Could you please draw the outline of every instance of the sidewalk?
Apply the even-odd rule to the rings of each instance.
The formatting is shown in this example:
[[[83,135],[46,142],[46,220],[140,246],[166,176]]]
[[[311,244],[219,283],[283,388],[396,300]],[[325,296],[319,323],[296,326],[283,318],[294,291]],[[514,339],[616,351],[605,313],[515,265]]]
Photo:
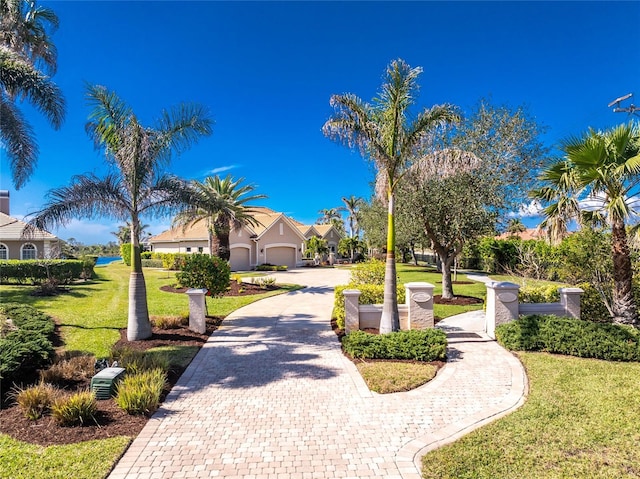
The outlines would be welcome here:
[[[353,364],[342,355],[339,344],[329,326],[333,285],[347,283],[348,272],[338,269],[310,269],[276,274],[279,282],[307,284],[308,288],[256,302],[232,314],[206,343],[152,419],[148,423],[110,474],[111,479],[214,477],[253,479],[356,478],[420,479],[420,456],[521,405],[526,391],[526,376],[517,359],[482,334],[483,312],[468,313],[440,322],[450,339],[449,362],[428,385],[406,393],[379,395],[368,390]]]

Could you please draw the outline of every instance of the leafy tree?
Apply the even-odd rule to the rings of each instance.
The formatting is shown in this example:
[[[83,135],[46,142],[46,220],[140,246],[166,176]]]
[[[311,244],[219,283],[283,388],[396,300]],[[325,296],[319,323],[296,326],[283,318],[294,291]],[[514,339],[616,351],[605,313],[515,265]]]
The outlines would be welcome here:
[[[362,251],[363,247],[362,242],[356,237],[346,237],[339,240],[338,251],[341,255],[349,255],[351,261],[353,262],[355,258],[355,252]]]
[[[64,225],[73,218],[111,217],[123,222],[127,221],[131,224],[132,262],[129,289],[128,340],[137,340],[149,338],[152,332],[148,313],[145,282],[141,264],[140,247],[136,232],[140,231],[140,215],[166,214],[181,205],[185,198],[186,185],[184,181],[161,171],[168,165],[172,153],[181,151],[196,141],[202,135],[210,135],[212,122],[202,107],[191,105],[183,105],[170,111],[164,110],[154,129],[140,124],[132,110],[114,93],[102,86],[88,86],[88,99],[93,108],[86,127],[97,148],[104,150],[111,172],[102,179],[91,173],[73,177],[70,185],[49,191],[46,204],[30,221],[31,227],[46,229],[60,224]]]
[[[400,58],[389,63],[379,94],[369,104],[351,93],[331,96],[331,104],[335,110],[334,114],[325,124],[323,128],[325,135],[350,147],[359,147],[361,154],[375,163],[382,197],[386,200],[388,210],[387,231],[386,275],[384,299],[380,330],[382,334],[399,330],[398,302],[396,289],[394,195],[398,183],[408,167],[415,158],[415,154],[438,128],[459,121],[459,116],[451,105],[438,105],[413,115],[410,109],[415,104],[418,87],[417,79],[422,71],[420,67],[412,68]]]
[[[413,217],[414,227],[422,232],[441,261],[443,298],[452,298],[454,294],[451,276],[451,268],[456,258],[468,242],[494,231],[498,219],[517,208],[527,197],[527,187],[531,186],[535,169],[539,166],[546,151],[538,139],[539,128],[522,107],[515,110],[504,107],[495,107],[484,101],[479,104],[475,112],[454,131],[447,131],[410,170],[402,187],[399,204]]]
[[[229,175],[222,179],[217,175],[213,177],[206,177],[203,183],[195,180],[191,183],[191,194],[188,200],[188,206],[179,213],[174,219],[174,224],[184,227],[204,220],[207,226],[210,255],[219,257],[227,261],[230,259],[230,247],[229,238],[231,230],[238,230],[244,226],[257,226],[261,224],[252,216],[256,212],[246,203],[267,197],[265,195],[259,194],[247,196],[256,188],[252,185],[241,185],[245,178],[235,180]]]
[[[61,126],[65,112],[65,102],[61,91],[51,80],[47,74],[55,74],[57,59],[56,49],[48,34],[58,27],[58,18],[52,10],[37,5],[36,0],[1,0],[0,5],[0,140],[7,152],[14,185],[18,189],[23,186],[33,172],[38,158],[38,148],[32,128],[18,108],[18,101],[25,98],[38,110],[43,114],[56,130]]]
[[[637,213],[634,208],[634,200],[637,196],[640,182],[640,130],[637,124],[628,123],[603,131],[591,130],[579,137],[570,137],[561,144],[565,158],[549,166],[541,175],[542,187],[532,192],[533,197],[548,203],[544,210],[546,224],[559,217],[564,221],[576,219],[587,225],[606,225],[612,230],[611,253],[613,264],[613,322],[638,325],[638,315],[632,289],[633,273],[626,224]]]

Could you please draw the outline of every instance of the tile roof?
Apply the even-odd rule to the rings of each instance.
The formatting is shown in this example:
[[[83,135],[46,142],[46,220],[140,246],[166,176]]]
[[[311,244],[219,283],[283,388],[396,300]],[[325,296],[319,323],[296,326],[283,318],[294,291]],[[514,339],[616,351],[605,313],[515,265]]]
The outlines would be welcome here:
[[[27,225],[26,223],[10,216],[4,213],[0,212],[0,240],[30,240],[56,239],[58,238],[54,235],[42,230],[37,230],[27,237],[23,236],[24,229]]]

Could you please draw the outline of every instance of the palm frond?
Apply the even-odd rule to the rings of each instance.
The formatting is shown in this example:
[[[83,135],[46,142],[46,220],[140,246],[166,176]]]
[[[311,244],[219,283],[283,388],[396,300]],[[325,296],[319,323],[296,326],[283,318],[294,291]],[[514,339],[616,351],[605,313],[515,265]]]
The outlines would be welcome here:
[[[31,175],[37,163],[38,149],[32,129],[14,103],[5,99],[4,96],[0,95],[0,138],[6,149],[13,180],[16,189],[20,189]]]

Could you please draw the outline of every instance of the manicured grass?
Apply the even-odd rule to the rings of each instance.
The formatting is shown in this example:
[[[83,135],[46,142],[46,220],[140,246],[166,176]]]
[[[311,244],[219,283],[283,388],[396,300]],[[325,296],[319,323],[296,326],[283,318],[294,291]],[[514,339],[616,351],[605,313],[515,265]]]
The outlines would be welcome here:
[[[128,285],[130,269],[122,263],[117,262],[95,269],[98,276],[94,281],[72,285],[70,293],[52,297],[35,297],[30,295],[33,288],[26,286],[4,285],[0,286],[0,302],[18,302],[32,305],[59,320],[64,342],[64,349],[68,351],[81,351],[101,357],[107,356],[112,345],[120,339],[119,330],[127,327],[128,301]],[[188,311],[188,296],[179,294],[160,291],[161,286],[176,283],[175,273],[156,269],[144,269],[150,315],[176,315]],[[280,290],[257,295],[221,298],[207,298],[208,313],[213,316],[225,316],[236,309],[259,299],[281,293]],[[297,287],[288,284],[284,291],[289,291]]]
[[[525,278],[517,276],[509,275],[490,275],[491,279],[495,281],[505,282],[509,282],[517,284],[521,286],[538,287],[550,285],[555,285],[558,287],[562,287],[569,286],[565,283],[560,283],[551,281],[543,280],[538,280],[530,278]]]
[[[8,436],[0,434],[0,477],[16,479],[97,479],[105,476],[109,471],[113,463],[122,453],[130,442],[131,438],[121,436],[103,440],[86,442],[61,446],[43,447],[14,440]]]
[[[437,368],[429,363],[423,363],[383,362],[379,361],[373,362],[363,362],[355,364],[370,390],[383,394],[405,391],[417,388],[434,378],[436,374]]]
[[[610,362],[537,353],[519,353],[530,380],[530,392],[526,403],[512,414],[480,429],[450,445],[427,454],[423,459],[423,478],[477,479],[632,478],[640,477],[640,455],[637,450],[640,439],[640,364]]]
[[[434,294],[438,295],[442,293],[442,274],[429,267],[412,265],[400,263],[396,265],[399,282],[403,283],[414,282],[426,282],[435,285]],[[465,306],[453,305],[434,305],[434,315],[438,318],[444,318],[469,311],[479,310],[483,308],[483,303]],[[482,299],[486,298],[486,286],[482,283],[476,281],[471,284],[453,284],[454,294],[464,296],[470,296]],[[458,281],[469,281],[464,273],[458,273]]]

